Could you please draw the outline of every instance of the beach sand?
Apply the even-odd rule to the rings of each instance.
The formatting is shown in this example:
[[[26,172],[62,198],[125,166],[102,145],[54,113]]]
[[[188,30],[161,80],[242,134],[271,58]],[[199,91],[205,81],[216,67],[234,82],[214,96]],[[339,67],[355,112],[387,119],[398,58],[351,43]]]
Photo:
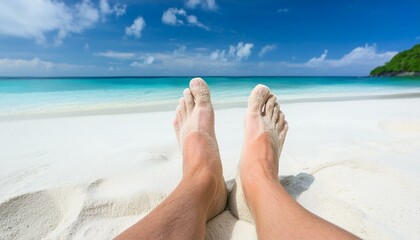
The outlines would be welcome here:
[[[76,116],[54,118],[0,121],[0,239],[110,239],[138,220],[167,196],[181,178],[182,162],[172,125],[174,111],[161,112]],[[290,103],[281,105],[290,127],[280,162],[280,179],[290,194],[307,209],[365,239],[418,239],[420,235],[420,122],[420,98],[402,98],[348,101]],[[224,174],[229,190],[233,186],[242,143],[244,108],[216,109],[216,129],[224,170]],[[207,223],[206,239],[256,239],[255,227],[250,223],[238,220],[227,210]]]

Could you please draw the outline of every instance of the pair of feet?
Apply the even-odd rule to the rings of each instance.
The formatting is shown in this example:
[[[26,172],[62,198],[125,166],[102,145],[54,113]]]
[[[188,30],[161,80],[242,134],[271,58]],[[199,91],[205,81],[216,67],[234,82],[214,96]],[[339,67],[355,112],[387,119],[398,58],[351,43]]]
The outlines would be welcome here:
[[[257,85],[250,94],[245,121],[245,138],[239,167],[239,171],[229,204],[231,212],[242,220],[255,221],[258,239],[357,239],[357,237],[306,210],[290,197],[278,181],[278,160],[288,127],[274,95],[264,85]],[[201,78],[196,78],[190,81],[190,88],[184,91],[184,97],[180,99],[175,118],[174,125],[183,155],[183,178],[174,191],[160,204],[146,216],[119,235],[116,239],[204,239],[206,222],[223,211],[226,206],[227,194],[214,127],[214,113],[207,84]]]
[[[224,210],[227,199],[227,192],[223,175],[222,166],[214,128],[214,112],[210,96],[210,91],[205,81],[200,78],[193,78],[190,83],[190,88],[184,90],[183,96],[179,101],[174,122],[174,126],[183,156],[183,182],[190,184],[192,188],[200,188],[208,197],[203,202],[207,220],[211,219]],[[245,119],[245,127],[244,142],[237,180],[241,181],[237,184],[243,188],[244,197],[250,211],[253,212],[253,202],[252,193],[259,185],[269,182],[278,182],[278,161],[288,128],[285,117],[276,101],[276,96],[271,93],[268,87],[261,85],[257,85],[250,94]]]

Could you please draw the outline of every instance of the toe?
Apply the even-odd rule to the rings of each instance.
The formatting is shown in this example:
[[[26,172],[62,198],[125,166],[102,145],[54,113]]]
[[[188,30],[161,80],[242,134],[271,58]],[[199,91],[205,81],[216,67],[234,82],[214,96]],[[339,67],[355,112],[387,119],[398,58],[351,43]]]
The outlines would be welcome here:
[[[173,122],[173,126],[176,132],[178,133],[179,127],[180,129],[177,119],[174,119]]]
[[[272,117],[274,112],[274,107],[277,99],[275,95],[270,95],[270,96],[267,101],[265,105],[264,112],[268,119],[271,120]]]
[[[176,131],[178,131],[180,127],[183,120],[181,110],[181,105],[179,104],[176,109],[175,112],[175,117],[173,121],[173,125]]]
[[[179,106],[182,119],[186,119],[187,115],[187,112],[185,100],[182,96],[179,100]]]
[[[279,119],[278,117],[277,123],[281,126],[283,126],[285,119],[284,121],[285,117],[284,114],[280,109],[279,115]]]
[[[289,128],[287,121],[283,121],[283,125],[284,124],[282,129],[279,134],[279,137],[281,141],[284,141],[285,138],[288,130]]]
[[[285,121],[285,117],[284,113],[280,111],[279,114],[279,115],[276,125],[277,129],[279,129],[281,131],[284,126]]]
[[[270,91],[268,87],[264,85],[258,84],[252,91],[249,97],[248,102],[248,110],[251,112],[257,112],[255,113],[261,112],[263,107],[267,100],[270,96]]]
[[[191,92],[196,104],[205,104],[210,103],[210,91],[208,86],[204,80],[200,78],[195,78],[190,81],[190,88]]]
[[[190,89],[186,88],[183,92],[186,108],[188,112],[191,112],[193,110],[195,103],[194,105],[194,100],[192,95]]]
[[[272,123],[276,124],[279,118],[280,110],[279,105],[276,103],[274,106],[273,114],[271,119]]]

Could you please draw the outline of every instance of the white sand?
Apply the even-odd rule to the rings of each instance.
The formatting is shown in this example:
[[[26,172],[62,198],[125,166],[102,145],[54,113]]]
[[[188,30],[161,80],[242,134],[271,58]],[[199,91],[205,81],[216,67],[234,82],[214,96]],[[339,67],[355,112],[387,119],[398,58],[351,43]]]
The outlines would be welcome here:
[[[72,117],[0,122],[0,239],[110,239],[143,216],[157,204],[174,188],[181,177],[181,159],[172,125],[173,112],[147,113]],[[283,109],[289,122],[290,128],[280,163],[282,182],[291,194],[307,209],[343,227],[365,239],[418,239],[420,235],[420,125],[420,98],[284,104]],[[219,142],[226,180],[234,179],[240,154],[244,108],[216,110],[216,130]],[[206,239],[256,239],[254,226],[248,222],[236,220],[228,210],[208,223]],[[230,188],[233,182],[227,181]]]

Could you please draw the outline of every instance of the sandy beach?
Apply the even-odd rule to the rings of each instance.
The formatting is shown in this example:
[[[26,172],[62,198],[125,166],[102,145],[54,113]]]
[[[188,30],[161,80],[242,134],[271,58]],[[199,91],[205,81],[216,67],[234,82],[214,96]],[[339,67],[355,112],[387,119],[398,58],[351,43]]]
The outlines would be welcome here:
[[[420,0],[380,1],[257,1],[184,0],[180,1],[66,0],[0,0],[0,240],[29,240],[186,239],[227,240],[310,239],[420,240],[420,23],[419,18]]]
[[[172,124],[174,111],[104,114],[98,115],[54,117],[19,120],[4,119],[0,124],[0,239],[111,239],[153,209],[176,185],[181,178],[182,161]],[[307,209],[365,239],[417,239],[420,235],[420,188],[420,98],[414,96],[402,98],[286,103],[281,105],[290,127],[280,162],[280,179],[290,194]],[[216,105],[216,129],[227,186],[231,189],[234,181],[242,143],[244,107],[218,109]],[[257,239],[253,224],[238,220],[227,210],[207,223],[206,239]]]

